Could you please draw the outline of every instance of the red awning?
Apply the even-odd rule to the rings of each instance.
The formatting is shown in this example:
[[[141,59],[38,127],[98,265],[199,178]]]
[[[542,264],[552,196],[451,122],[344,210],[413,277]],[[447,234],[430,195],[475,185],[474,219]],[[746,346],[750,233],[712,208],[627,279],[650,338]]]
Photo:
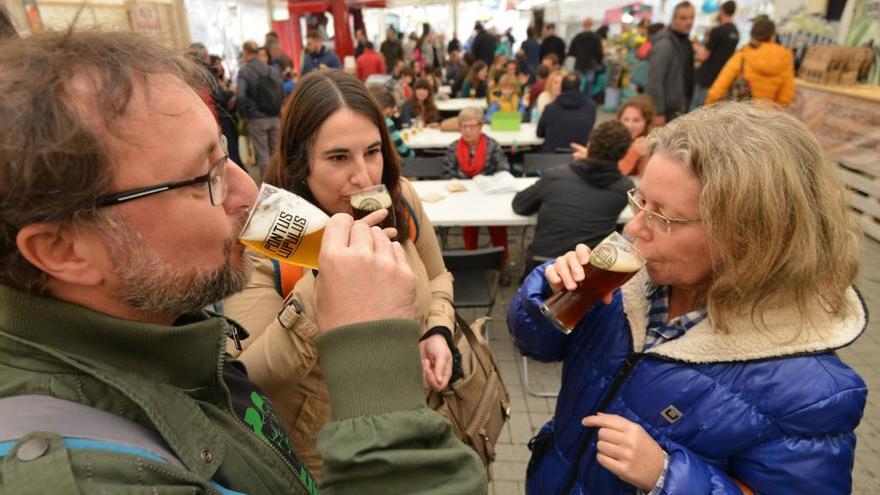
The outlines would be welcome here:
[[[290,19],[282,22],[289,23],[289,29],[276,29],[276,31],[284,31],[289,37],[287,43],[292,49],[291,57],[294,62],[297,72],[301,65],[300,59],[305,33],[300,33],[300,15],[323,13],[328,11],[332,12],[335,36],[334,41],[336,55],[343,61],[345,56],[354,54],[353,37],[349,20],[350,8],[386,8],[386,0],[288,0],[288,8]]]
[[[288,0],[288,9],[291,14],[299,14],[322,13],[332,9],[333,0]],[[379,8],[386,8],[386,0],[342,0],[341,3],[348,7]]]

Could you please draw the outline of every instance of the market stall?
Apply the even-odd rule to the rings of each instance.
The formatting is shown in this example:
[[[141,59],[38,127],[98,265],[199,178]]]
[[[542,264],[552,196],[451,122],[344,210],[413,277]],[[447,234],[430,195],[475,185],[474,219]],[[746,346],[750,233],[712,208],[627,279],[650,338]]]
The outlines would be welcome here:
[[[850,205],[858,214],[859,223],[866,234],[880,241],[880,150],[880,86],[832,86],[797,80],[797,97],[790,111],[804,122],[817,136],[830,158],[840,164],[843,178],[848,188],[847,199]]]

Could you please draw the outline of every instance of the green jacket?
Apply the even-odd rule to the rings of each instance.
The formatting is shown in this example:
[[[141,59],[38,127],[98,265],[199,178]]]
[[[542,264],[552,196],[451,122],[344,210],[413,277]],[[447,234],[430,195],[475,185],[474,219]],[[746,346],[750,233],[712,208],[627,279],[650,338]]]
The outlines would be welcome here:
[[[75,305],[43,297],[37,297],[0,285],[0,396],[49,395],[110,412],[155,430],[187,469],[117,452],[68,447],[55,432],[28,433],[0,462],[0,494],[24,495],[54,493],[219,494],[212,482],[244,494],[316,494],[318,489],[295,455],[270,403],[246,377],[243,366],[225,353],[225,339],[234,326],[225,319],[202,314],[183,317],[172,327],[122,320]],[[454,437],[445,421],[424,405],[417,346],[418,327],[415,321],[387,320],[332,330],[317,340],[332,399],[333,419],[321,432],[318,449],[326,461],[322,493],[482,494],[488,491],[484,472],[477,456]],[[20,460],[16,448],[34,437],[42,437],[51,445],[47,452],[34,460]]]

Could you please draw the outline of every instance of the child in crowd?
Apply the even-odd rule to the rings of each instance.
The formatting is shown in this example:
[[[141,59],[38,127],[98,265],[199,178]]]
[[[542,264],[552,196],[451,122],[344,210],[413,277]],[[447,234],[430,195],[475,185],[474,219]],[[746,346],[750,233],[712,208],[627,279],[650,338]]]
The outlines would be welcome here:
[[[522,114],[525,110],[525,106],[517,91],[517,81],[516,76],[508,74],[504,74],[499,81],[497,89],[492,92],[489,97],[489,106],[486,112],[486,122],[490,123],[494,114],[499,111],[506,112],[519,112]]]

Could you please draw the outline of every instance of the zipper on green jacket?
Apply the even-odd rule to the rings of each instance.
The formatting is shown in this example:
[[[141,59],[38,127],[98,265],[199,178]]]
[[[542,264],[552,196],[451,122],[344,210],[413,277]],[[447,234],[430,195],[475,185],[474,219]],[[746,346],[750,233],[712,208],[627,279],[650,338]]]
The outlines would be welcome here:
[[[318,485],[305,465],[301,463],[297,468],[281,453],[275,445],[268,441],[263,441],[264,444],[268,445],[295,476],[305,491],[311,495],[319,495]],[[239,418],[235,412],[230,393],[227,388],[223,379],[223,372],[227,359],[227,354],[223,353],[219,362],[218,373],[218,380],[224,387],[226,407],[228,411],[235,421],[244,429],[250,431],[247,425]]]

